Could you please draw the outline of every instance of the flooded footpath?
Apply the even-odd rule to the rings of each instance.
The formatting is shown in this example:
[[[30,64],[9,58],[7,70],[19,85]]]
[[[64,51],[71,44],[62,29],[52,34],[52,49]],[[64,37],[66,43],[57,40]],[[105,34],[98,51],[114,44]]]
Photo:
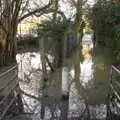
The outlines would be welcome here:
[[[94,46],[91,39],[89,39],[89,36],[85,36],[83,39],[81,48],[77,49],[75,53],[70,57],[66,59],[66,65],[56,70],[55,72],[51,73],[48,65],[46,63],[47,69],[47,80],[43,80],[42,69],[41,61],[39,52],[25,52],[17,55],[16,57],[18,65],[19,71],[18,69],[19,84],[21,89],[22,95],[22,100],[24,104],[24,108],[25,112],[30,114],[28,118],[23,118],[21,115],[11,119],[14,120],[19,120],[19,117],[24,120],[28,119],[35,120],[92,120],[105,120],[107,115],[107,99],[109,88],[109,72],[111,61],[107,49],[99,46]],[[52,64],[54,58],[48,54],[48,58]]]
[[[9,83],[9,84],[3,93],[4,97],[0,99],[2,100],[0,103],[1,106],[4,99],[8,102],[2,105],[10,104],[6,107],[5,107],[3,112],[0,108],[0,114],[3,115],[0,119],[6,114],[6,116],[4,120],[106,120],[108,116],[107,117],[108,107],[108,97],[110,82],[109,76],[111,63],[111,56],[108,49],[104,47],[99,46],[92,43],[93,42],[91,36],[85,35],[81,44],[73,53],[70,57],[66,58],[63,65],[59,68],[58,68],[53,72],[51,69],[50,63],[52,63],[55,61],[53,56],[49,54],[45,54],[49,61],[44,66],[46,66],[46,73],[44,74],[42,69],[43,65],[41,59],[42,53],[38,51],[25,52],[25,51],[21,52],[16,55],[16,59],[18,67],[18,77],[17,76],[17,65],[6,72],[9,73],[9,77],[2,74],[1,75],[2,79],[8,80],[1,87],[2,91],[5,87],[4,86]],[[12,105],[12,106],[8,112],[5,111]],[[13,89],[15,91],[8,91]],[[10,77],[13,73],[13,77]],[[15,80],[18,78],[18,82]],[[12,100],[12,96],[15,96]],[[2,80],[0,81],[2,85]],[[7,97],[10,99],[6,99]],[[12,80],[12,82],[9,81]],[[10,92],[10,97],[9,95]],[[13,102],[16,101],[18,102]]]

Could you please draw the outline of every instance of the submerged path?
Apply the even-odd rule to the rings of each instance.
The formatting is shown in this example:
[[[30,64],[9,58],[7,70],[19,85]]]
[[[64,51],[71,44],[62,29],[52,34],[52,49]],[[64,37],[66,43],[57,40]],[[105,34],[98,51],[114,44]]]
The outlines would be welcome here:
[[[19,74],[18,76],[20,81],[19,83],[22,93],[22,98],[24,105],[25,112],[32,114],[30,115],[20,115],[11,119],[12,120],[49,120],[64,120],[68,119],[73,120],[88,120],[92,119],[101,120],[105,120],[107,113],[107,97],[109,89],[109,71],[111,63],[109,52],[107,49],[99,46],[93,47],[92,41],[90,37],[86,35],[83,39],[82,46],[81,48],[76,50],[71,57],[66,60],[67,64],[66,66],[68,74],[68,79],[67,83],[65,80],[66,89],[68,86],[67,93],[67,97],[63,96],[63,92],[62,90],[63,86],[62,75],[62,68],[57,69],[55,72],[46,77],[49,79],[46,81],[42,81],[41,65],[40,56],[39,52],[33,52],[22,53],[17,55],[17,59],[19,70]],[[52,58],[50,55],[49,58],[52,63]],[[48,69],[48,73],[50,69],[48,66],[47,71]]]

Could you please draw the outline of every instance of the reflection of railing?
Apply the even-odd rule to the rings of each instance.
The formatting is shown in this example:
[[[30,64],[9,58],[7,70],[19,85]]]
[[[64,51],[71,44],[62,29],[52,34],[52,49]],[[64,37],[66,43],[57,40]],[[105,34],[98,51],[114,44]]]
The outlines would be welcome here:
[[[8,112],[8,111],[12,112],[11,109],[11,108],[13,105],[14,104],[15,106],[16,98],[18,95],[19,94],[18,89],[17,74],[17,65],[16,65],[6,71],[0,74],[0,120],[2,120]]]
[[[111,66],[110,77],[110,91],[108,101],[109,105],[108,103],[108,113],[107,117],[108,115],[108,120],[112,120],[113,118],[113,114],[118,118],[120,118],[119,115],[120,117],[120,66],[119,68],[120,64],[115,64]]]

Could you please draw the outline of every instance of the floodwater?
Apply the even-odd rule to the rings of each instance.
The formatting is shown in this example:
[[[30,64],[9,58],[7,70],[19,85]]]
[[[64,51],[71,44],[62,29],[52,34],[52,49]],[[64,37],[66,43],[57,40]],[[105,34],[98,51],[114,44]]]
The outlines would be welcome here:
[[[30,118],[33,120],[68,120],[66,119],[73,120],[88,120],[92,119],[101,120],[105,120],[107,113],[107,98],[109,87],[109,70],[111,62],[110,58],[109,53],[106,48],[101,47],[96,45],[94,46],[91,39],[91,36],[87,35],[83,37],[82,46],[73,53],[71,57],[67,58],[64,66],[58,69],[52,73],[48,65],[46,63],[47,69],[47,73],[46,80],[43,80],[42,66],[40,56],[41,56],[39,52],[26,52],[19,54],[17,54],[16,59],[18,64],[19,70],[19,83],[22,93],[22,98],[24,105],[25,112],[30,113]],[[52,63],[54,58],[48,54],[49,61]],[[13,118],[16,120],[18,118]]]

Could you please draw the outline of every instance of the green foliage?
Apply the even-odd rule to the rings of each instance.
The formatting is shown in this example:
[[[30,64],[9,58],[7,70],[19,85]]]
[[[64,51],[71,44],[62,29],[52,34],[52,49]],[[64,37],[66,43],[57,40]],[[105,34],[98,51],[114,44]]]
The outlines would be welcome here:
[[[93,26],[94,32],[95,30],[96,37],[99,43],[100,40],[101,41],[103,42],[108,46],[112,48],[113,53],[118,61],[119,59],[120,61],[120,3],[103,2],[103,3],[98,2],[98,4],[97,2],[93,8],[93,24],[94,22]]]
[[[91,7],[88,5],[84,10],[84,16],[83,16],[86,24],[85,27],[85,33],[87,34],[91,34],[92,32],[92,28],[93,30],[92,26],[93,26],[92,13],[92,7]]]
[[[40,40],[39,42],[41,45],[41,40],[44,39],[44,48],[46,52],[50,52],[51,55],[51,53],[53,54],[58,57],[56,59],[59,58],[59,56],[62,54],[59,52],[63,51],[61,50],[63,46],[62,45],[64,42],[64,36],[67,31],[68,27],[68,25],[66,21],[61,20],[61,19],[62,18],[58,17],[54,20],[44,20],[40,25],[39,23],[37,31],[38,35],[38,39]]]
[[[59,39],[63,38],[61,37],[64,36],[64,32],[65,33],[67,29],[67,25],[66,21],[61,21],[60,17],[59,19],[58,17],[55,21],[51,20],[46,20],[41,23],[43,24],[38,25],[38,29],[37,32],[38,30],[38,35],[41,37],[49,37],[55,39]]]

